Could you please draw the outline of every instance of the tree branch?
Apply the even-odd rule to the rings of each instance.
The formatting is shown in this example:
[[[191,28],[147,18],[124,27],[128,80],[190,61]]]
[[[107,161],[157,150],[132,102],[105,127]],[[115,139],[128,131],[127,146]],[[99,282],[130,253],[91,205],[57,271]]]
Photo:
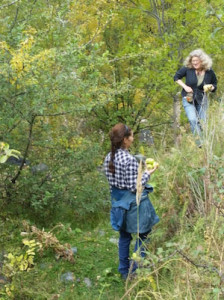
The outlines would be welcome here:
[[[16,10],[16,12],[14,20],[10,29],[10,33],[11,32],[15,25],[17,20],[19,9],[19,7],[17,7]]]
[[[12,127],[7,130],[7,133],[10,133],[12,131],[21,123],[22,119],[20,119],[20,120],[16,122],[16,123],[12,125]]]
[[[216,267],[205,265],[198,264],[193,261],[184,254],[181,250],[177,250],[177,251],[185,260],[189,262],[193,265],[198,268],[202,268],[215,272],[220,276],[220,272],[219,271]]]
[[[2,5],[0,8],[1,9],[5,8],[3,7],[8,7],[20,1],[18,0],[16,0],[12,2],[11,3]]]
[[[52,117],[66,115],[71,113],[74,111],[66,111],[68,112],[63,112],[52,114],[37,114],[34,116],[39,117]]]
[[[224,207],[223,209],[219,203],[219,205],[214,202],[211,203],[217,208],[219,213],[224,217]]]
[[[21,164],[17,173],[11,181],[14,185],[16,181],[20,175],[25,163],[27,155],[28,155],[29,148],[31,143],[33,128],[34,123],[35,121],[36,115],[33,115],[30,122],[29,123],[30,125],[29,130],[29,134],[27,144],[24,155],[23,154],[23,158]]]

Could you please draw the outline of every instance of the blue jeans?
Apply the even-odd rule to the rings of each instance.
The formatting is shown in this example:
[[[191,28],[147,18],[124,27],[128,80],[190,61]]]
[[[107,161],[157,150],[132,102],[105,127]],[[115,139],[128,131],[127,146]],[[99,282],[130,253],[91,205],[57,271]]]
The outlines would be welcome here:
[[[128,274],[129,272],[130,266],[131,264],[129,255],[130,245],[132,239],[132,235],[129,233],[121,230],[120,232],[119,243],[119,265],[118,269],[121,274]],[[139,238],[136,239],[136,241],[134,251],[135,253],[140,247],[140,253],[141,257],[145,257],[145,250],[142,244],[147,238],[147,236],[149,232],[141,234],[139,234]],[[138,264],[134,263],[130,271],[133,272],[136,270]]]
[[[186,97],[183,97],[182,101],[185,112],[190,123],[190,125],[192,133],[199,135],[201,135],[202,129],[201,130],[200,120],[206,122],[207,110],[208,105],[207,100],[207,98],[204,98],[201,104],[196,104],[198,103],[192,104],[194,103],[189,103],[186,99]]]

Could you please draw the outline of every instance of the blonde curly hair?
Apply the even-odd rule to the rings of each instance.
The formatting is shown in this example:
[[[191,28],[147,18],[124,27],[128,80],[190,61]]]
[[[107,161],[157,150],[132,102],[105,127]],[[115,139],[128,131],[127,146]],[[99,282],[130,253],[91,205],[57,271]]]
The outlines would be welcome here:
[[[202,66],[202,67],[204,70],[208,70],[211,69],[212,65],[212,59],[201,49],[195,49],[197,50],[193,50],[185,60],[184,63],[185,66],[189,68],[193,68],[192,63],[192,59],[193,57],[197,57],[201,60]]]

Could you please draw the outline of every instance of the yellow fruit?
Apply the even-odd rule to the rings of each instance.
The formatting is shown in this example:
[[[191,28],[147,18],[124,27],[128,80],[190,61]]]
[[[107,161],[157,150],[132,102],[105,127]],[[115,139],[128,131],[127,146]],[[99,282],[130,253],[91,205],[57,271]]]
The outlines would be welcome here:
[[[147,169],[149,170],[154,169],[153,165],[149,164],[147,164]]]
[[[159,166],[158,162],[157,162],[152,158],[147,158],[145,162],[147,167],[147,169],[153,169]]]
[[[154,162],[153,167],[154,168],[158,167],[157,168],[159,167],[159,163],[158,162]]]
[[[141,257],[136,253],[133,253],[132,255],[132,259],[136,261],[136,262],[140,262],[141,261]]]
[[[145,161],[147,165],[149,164],[153,165],[154,161],[155,162],[153,158],[147,158],[146,161]]]
[[[213,86],[211,85],[213,84],[206,84],[205,86],[204,84],[203,90],[204,88],[204,92],[208,92],[211,91]]]

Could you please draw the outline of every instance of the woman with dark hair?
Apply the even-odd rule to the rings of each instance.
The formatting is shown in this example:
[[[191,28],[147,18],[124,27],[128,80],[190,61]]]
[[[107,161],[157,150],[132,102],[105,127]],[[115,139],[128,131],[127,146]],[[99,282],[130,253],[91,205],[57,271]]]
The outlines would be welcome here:
[[[139,164],[134,156],[130,154],[128,150],[134,139],[132,130],[127,126],[121,123],[114,126],[110,132],[111,147],[111,151],[106,157],[104,163],[105,171],[110,187],[112,207],[111,212],[111,226],[120,233],[119,240],[119,267],[118,269],[124,279],[127,279],[129,273],[133,273],[137,267],[136,263],[131,264],[129,254],[129,250],[133,232],[138,234],[135,246],[134,253],[139,249],[141,257],[145,257],[145,250],[142,244],[146,239],[153,226],[160,221],[148,197],[148,193],[153,191],[151,186],[147,185],[150,175],[157,169],[155,168],[150,170],[146,169],[142,174],[141,179],[141,184],[144,189],[141,196],[141,200],[138,206],[136,202],[136,188]]]

